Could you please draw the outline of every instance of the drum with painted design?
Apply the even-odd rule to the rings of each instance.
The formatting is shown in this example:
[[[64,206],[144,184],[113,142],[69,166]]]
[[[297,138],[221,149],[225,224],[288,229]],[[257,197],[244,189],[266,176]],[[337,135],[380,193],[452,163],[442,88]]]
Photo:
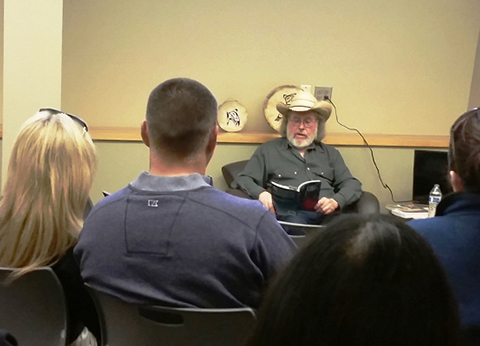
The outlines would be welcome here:
[[[267,96],[264,103],[263,108],[265,118],[268,123],[274,130],[279,131],[283,120],[283,115],[277,111],[276,106],[279,102],[289,105],[292,99],[302,88],[292,85],[284,85],[276,88],[271,91]]]

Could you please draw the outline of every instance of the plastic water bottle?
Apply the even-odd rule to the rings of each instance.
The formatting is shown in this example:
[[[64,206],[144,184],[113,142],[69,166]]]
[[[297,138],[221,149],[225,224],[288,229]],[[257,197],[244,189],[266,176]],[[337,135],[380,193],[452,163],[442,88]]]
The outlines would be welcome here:
[[[437,205],[438,205],[442,198],[442,193],[438,184],[435,184],[429,194],[429,202],[428,213],[428,217],[434,217],[436,212]]]

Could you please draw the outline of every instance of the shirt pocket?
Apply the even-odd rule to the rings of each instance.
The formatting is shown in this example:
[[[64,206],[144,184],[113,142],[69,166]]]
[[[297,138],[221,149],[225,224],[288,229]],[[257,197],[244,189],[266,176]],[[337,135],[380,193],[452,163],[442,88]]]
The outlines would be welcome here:
[[[298,179],[298,175],[296,171],[292,170],[284,169],[276,169],[270,174],[269,175],[268,179],[270,180],[268,181],[273,181],[281,183],[296,181]]]
[[[316,178],[321,179],[323,178],[331,183],[334,181],[334,170],[330,167],[312,167],[310,171]]]

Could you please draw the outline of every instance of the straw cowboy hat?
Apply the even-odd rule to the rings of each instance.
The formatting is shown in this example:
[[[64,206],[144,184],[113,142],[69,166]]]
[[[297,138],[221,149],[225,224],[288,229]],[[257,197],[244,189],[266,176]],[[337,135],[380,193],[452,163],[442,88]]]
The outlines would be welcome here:
[[[301,112],[312,111],[318,113],[326,122],[328,119],[333,109],[331,103],[324,101],[318,101],[310,92],[304,91],[299,91],[294,97],[288,105],[284,103],[280,102],[276,105],[276,108],[282,115],[286,116],[289,111]]]

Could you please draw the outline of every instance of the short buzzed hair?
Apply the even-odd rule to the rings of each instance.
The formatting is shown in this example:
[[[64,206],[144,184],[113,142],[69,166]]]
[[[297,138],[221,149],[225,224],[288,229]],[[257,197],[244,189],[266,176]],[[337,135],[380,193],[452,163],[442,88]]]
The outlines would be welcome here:
[[[212,93],[203,85],[197,81],[185,78],[174,78],[166,81],[157,86],[151,93],[148,100],[146,115],[150,144],[153,148],[162,150],[182,158],[186,158],[202,148],[215,125],[217,117],[217,102]]]

